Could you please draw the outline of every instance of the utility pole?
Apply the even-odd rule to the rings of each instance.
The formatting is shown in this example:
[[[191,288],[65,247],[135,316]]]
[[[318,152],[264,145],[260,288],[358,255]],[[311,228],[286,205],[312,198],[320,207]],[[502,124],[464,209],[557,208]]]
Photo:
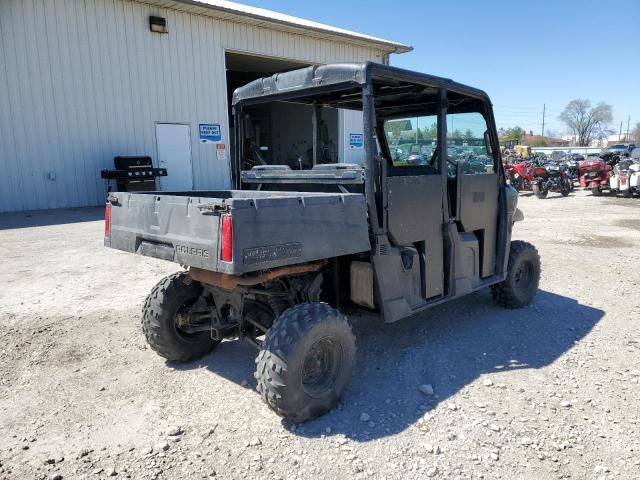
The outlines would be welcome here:
[[[629,137],[630,119],[630,115],[628,115],[627,129],[626,132],[625,141],[628,142],[630,137]]]
[[[545,117],[546,108],[546,104],[543,104],[542,122],[542,131],[541,136],[544,138]]]
[[[621,135],[623,122],[621,120],[620,124],[619,135],[619,142],[623,141],[621,139]]]

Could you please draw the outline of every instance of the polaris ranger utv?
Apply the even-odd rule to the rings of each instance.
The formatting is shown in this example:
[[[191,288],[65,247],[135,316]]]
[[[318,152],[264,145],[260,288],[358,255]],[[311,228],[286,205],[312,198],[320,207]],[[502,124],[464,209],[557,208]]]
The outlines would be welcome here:
[[[355,339],[345,314],[361,309],[378,313],[385,322],[394,322],[488,286],[497,302],[508,309],[529,305],[538,287],[541,260],[532,244],[511,240],[512,225],[523,216],[516,208],[517,192],[505,182],[491,102],[484,92],[449,80],[373,63],[314,66],[258,79],[233,92],[235,147],[232,163],[232,190],[208,191],[110,193],[106,207],[105,246],[175,262],[187,268],[160,281],[146,298],[141,325],[151,348],[170,361],[187,362],[210,352],[222,339],[244,338],[259,350],[256,370],[257,388],[268,407],[298,423],[322,415],[338,401],[352,372],[355,359]],[[308,126],[296,124],[295,130],[306,129],[311,139],[308,158],[281,165],[267,159],[268,151],[257,143],[256,112],[272,103],[306,105]],[[354,140],[365,156],[362,164],[328,163],[321,142],[324,113],[335,108],[361,111],[364,135]],[[280,130],[277,116],[271,116],[269,128],[281,138],[290,138],[289,132]]]

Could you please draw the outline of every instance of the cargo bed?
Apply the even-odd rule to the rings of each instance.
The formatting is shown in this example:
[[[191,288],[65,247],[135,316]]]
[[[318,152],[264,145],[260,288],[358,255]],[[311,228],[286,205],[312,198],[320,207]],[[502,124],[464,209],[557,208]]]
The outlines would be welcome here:
[[[105,246],[120,250],[175,262],[183,265],[232,274],[238,274],[351,254],[370,250],[370,246],[365,198],[362,194],[277,192],[242,190],[214,191],[111,193],[107,207],[107,222],[105,230]]]

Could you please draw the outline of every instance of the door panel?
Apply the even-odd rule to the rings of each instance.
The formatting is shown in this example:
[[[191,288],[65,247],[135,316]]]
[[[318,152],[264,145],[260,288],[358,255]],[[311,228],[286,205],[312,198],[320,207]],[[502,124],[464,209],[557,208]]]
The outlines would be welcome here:
[[[457,111],[449,109],[446,117],[447,125],[448,196],[451,216],[456,222],[460,240],[454,245],[455,273],[455,280],[464,278],[471,272],[479,272],[479,278],[485,278],[495,274],[496,248],[498,229],[498,202],[499,198],[497,166],[498,160],[494,154],[496,148],[491,146],[490,128],[483,112],[483,106],[477,105],[478,111],[464,109]],[[465,248],[469,253],[475,249],[479,250],[477,255],[464,255]],[[473,235],[477,241],[476,246],[471,238],[468,234]],[[475,264],[465,264],[461,259]]]
[[[418,242],[419,254],[424,256],[420,262],[424,267],[423,275],[426,285],[426,299],[443,294],[443,245],[442,212],[442,179],[440,175],[417,175],[415,176],[404,176],[388,177],[388,224],[389,232],[392,242],[398,246],[409,246],[414,247]]]
[[[158,158],[158,167],[167,169],[167,177],[160,177],[161,189],[167,191],[176,191],[191,190],[193,187],[193,177],[191,153],[190,126],[183,124],[178,124],[158,123],[156,126],[156,134]]]
[[[494,274],[495,268],[495,255],[497,234],[498,208],[498,174],[462,174],[459,180],[459,215],[460,223],[464,232],[476,232],[481,244],[481,257],[480,276],[483,278]]]

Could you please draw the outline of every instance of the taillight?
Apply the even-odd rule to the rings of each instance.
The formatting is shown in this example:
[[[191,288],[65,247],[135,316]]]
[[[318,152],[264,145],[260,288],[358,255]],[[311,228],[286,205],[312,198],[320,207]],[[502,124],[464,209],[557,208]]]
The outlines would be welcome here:
[[[104,233],[105,237],[110,237],[111,217],[111,209],[112,205],[108,202],[105,207],[105,231]]]
[[[222,223],[221,232],[220,260],[227,262],[232,262],[233,256],[233,228],[232,217],[229,215],[221,215],[221,219]]]

